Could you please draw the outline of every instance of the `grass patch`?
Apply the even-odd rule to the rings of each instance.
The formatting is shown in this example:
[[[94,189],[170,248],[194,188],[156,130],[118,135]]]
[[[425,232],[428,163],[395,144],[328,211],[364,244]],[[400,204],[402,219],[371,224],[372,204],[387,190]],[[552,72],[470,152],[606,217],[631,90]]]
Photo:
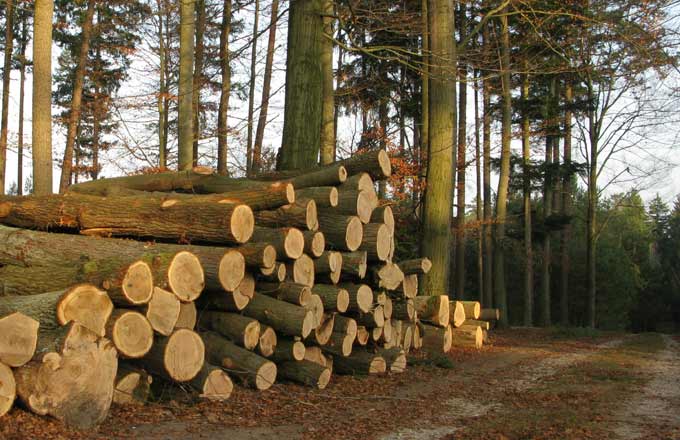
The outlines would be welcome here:
[[[551,336],[557,339],[593,339],[602,337],[605,334],[600,330],[587,327],[568,327],[559,326],[551,328]]]

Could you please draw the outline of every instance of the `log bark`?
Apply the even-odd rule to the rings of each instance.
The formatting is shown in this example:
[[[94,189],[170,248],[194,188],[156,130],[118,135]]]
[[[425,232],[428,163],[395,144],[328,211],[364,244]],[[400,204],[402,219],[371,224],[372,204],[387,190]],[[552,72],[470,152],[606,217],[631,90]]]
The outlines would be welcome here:
[[[199,305],[202,310],[208,309],[212,309],[229,312],[240,312],[247,306],[250,301],[250,298],[244,295],[225,292],[223,291],[216,292],[212,291],[207,291],[199,302]]]
[[[203,366],[205,359],[205,345],[199,334],[187,329],[178,329],[169,336],[157,337],[153,347],[146,356],[138,361],[153,373],[172,381],[181,382],[187,382],[197,376]]]
[[[457,347],[481,349],[483,345],[483,331],[481,327],[477,326],[469,326],[469,328],[462,327],[453,329],[452,336],[452,345]]]
[[[285,181],[291,183],[296,189],[301,188],[306,188],[324,186],[336,186],[346,181],[348,174],[346,168],[340,164],[335,163],[324,167],[317,167],[310,170],[292,170],[280,171],[264,174],[257,177],[258,180],[269,181]]]
[[[450,326],[440,327],[430,326],[432,325],[421,324],[420,328],[422,329],[422,349],[427,351],[447,353],[451,349],[452,343],[452,329]]]
[[[374,192],[364,191],[341,190],[338,195],[338,203],[336,207],[332,208],[321,208],[322,212],[329,214],[340,214],[359,217],[362,223],[366,224],[370,222],[371,216],[373,211],[378,205],[378,199]]]
[[[398,262],[397,264],[405,275],[410,275],[414,274],[418,275],[423,274],[427,274],[430,270],[432,266],[432,262],[427,258],[423,257],[425,258],[420,258]]]
[[[314,330],[318,329],[321,325],[323,320],[324,314],[324,310],[323,303],[321,299],[318,295],[312,294],[308,303],[308,304],[303,307],[313,313],[314,319]]]
[[[278,367],[279,376],[285,379],[305,385],[317,388],[321,390],[325,389],[331,378],[331,370],[316,363],[303,360],[296,362],[286,361],[279,364]]]
[[[460,328],[466,328],[470,326],[477,326],[482,328],[482,330],[489,330],[490,328],[490,323],[487,321],[470,319],[466,319],[463,324]]]
[[[272,283],[259,282],[256,286],[258,294],[262,294],[299,306],[305,306],[310,302],[312,294],[311,289],[306,285],[292,282]]]
[[[206,330],[212,330],[216,332],[238,345],[252,351],[258,346],[262,329],[260,323],[254,319],[234,313],[221,312],[215,311],[208,311],[202,313],[199,320],[199,327]]]
[[[211,203],[199,203],[190,199],[170,199],[160,202],[155,197],[95,197],[71,194],[66,195],[0,197],[0,221],[5,224],[32,229],[49,229],[55,227],[66,228],[79,231],[84,235],[109,236],[127,236],[146,237],[234,244],[244,243],[250,239],[254,224],[253,212],[248,205]]]
[[[331,313],[329,314],[324,314],[322,318],[319,326],[315,329],[314,334],[315,340],[317,344],[322,345],[326,345],[329,341],[334,329],[335,313]]]
[[[278,364],[279,363],[289,361],[302,361],[305,357],[306,348],[303,342],[289,339],[278,339],[274,352],[270,358]]]
[[[390,159],[386,151],[381,149],[376,149],[363,154],[357,154],[347,159],[336,162],[335,164],[340,164],[345,167],[349,176],[365,172],[369,174],[373,179],[382,180],[391,176],[391,164]]]
[[[380,205],[374,209],[372,213],[370,223],[380,223],[385,224],[388,228],[391,234],[394,235],[395,229],[395,221],[393,211],[391,205]]]
[[[355,319],[342,315],[336,314],[335,318],[334,327],[334,333],[341,333],[355,338],[357,333],[357,329],[358,327]]]
[[[364,172],[360,172],[351,176],[343,183],[339,186],[342,190],[357,191],[366,191],[375,193],[375,189],[373,180],[369,174]]]
[[[296,198],[296,203],[285,205],[275,210],[268,210],[256,211],[254,215],[256,225],[261,226],[275,228],[290,226],[305,229],[311,231],[315,231],[319,228],[316,202],[312,199],[300,199]]]
[[[239,252],[244,258],[247,267],[252,268],[272,268],[276,262],[277,254],[275,247],[266,243],[261,243],[251,242],[235,248],[232,250]]]
[[[379,349],[377,352],[380,356],[384,358],[387,365],[388,370],[393,373],[402,373],[405,371],[407,364],[407,360],[404,348],[394,347],[395,348],[383,349]]]
[[[315,260],[314,259],[315,279],[318,282],[336,284],[340,281],[342,270],[342,263],[343,261],[341,253],[333,251],[326,251]]]
[[[33,357],[37,346],[39,325],[38,321],[19,312],[15,312],[0,318],[0,363],[10,367],[19,367],[30,361]]]
[[[304,251],[304,236],[300,230],[295,228],[283,228],[275,229],[256,226],[252,238],[252,242],[266,243],[271,244],[276,250],[278,258],[290,259],[294,260],[300,257]]]
[[[315,284],[311,290],[312,293],[318,295],[322,301],[324,308],[328,310],[333,310],[341,313],[345,313],[349,307],[350,299],[349,291],[339,286],[322,284]]]
[[[355,216],[344,216],[321,211],[318,215],[319,225],[325,236],[327,244],[334,249],[350,251],[355,251],[360,247],[363,237],[363,226],[361,220]]]
[[[373,304],[374,297],[372,289],[368,286],[364,284],[342,283],[338,285],[338,286],[344,289],[348,292],[350,300],[347,311],[367,313],[370,311]]]
[[[198,257],[203,268],[206,288],[213,290],[218,290],[223,289],[229,292],[233,292],[239,286],[245,275],[246,266],[245,257],[237,250],[214,247],[191,247],[191,253]],[[192,301],[197,298],[188,299],[184,298],[179,298],[185,301]]]
[[[175,324],[175,329],[184,328],[191,330],[194,330],[197,322],[197,311],[196,306],[194,302],[190,302],[188,303],[180,303],[180,310],[178,318]]]
[[[201,335],[205,343],[208,362],[223,367],[232,376],[236,378],[243,384],[261,390],[269,389],[275,382],[277,374],[277,366],[272,362],[252,352],[238,346],[214,332],[202,332]]]
[[[151,375],[147,374],[144,370],[131,368],[124,365],[119,365],[114,386],[113,402],[119,405],[123,405],[142,404],[148,402],[151,389],[150,389],[153,379]]]
[[[342,252],[342,269],[343,273],[361,279],[365,278],[367,270],[367,253],[364,251],[358,251],[356,252]]]
[[[314,346],[310,346],[306,348],[304,360],[315,363],[323,367],[327,368],[332,369],[332,357],[324,355],[324,351],[320,347]]]
[[[220,367],[205,363],[198,374],[190,383],[195,389],[199,391],[199,397],[204,398],[209,400],[220,401],[228,400],[232,394],[233,388],[233,382],[227,373]]]
[[[280,333],[291,336],[299,336],[306,338],[314,328],[315,318],[313,313],[301,307],[263,295],[255,295],[242,312],[246,315],[254,318],[262,323],[270,326]]]
[[[296,199],[304,198],[308,199],[312,199],[315,201],[318,208],[332,208],[338,206],[338,189],[334,186],[320,186],[316,187],[300,188],[296,187],[295,195]]]
[[[35,359],[15,371],[18,398],[33,412],[40,415],[49,415],[76,429],[92,429],[101,423],[107,415],[112,401],[114,385],[118,363],[115,347],[107,339],[101,338],[95,333],[76,323],[73,323],[60,331],[57,351],[44,349]],[[56,348],[56,340],[41,332],[46,346],[53,342]]]
[[[466,319],[476,319],[474,320],[480,319],[480,315],[481,309],[480,303],[476,301],[460,301],[464,309],[465,313]]]
[[[486,309],[481,309],[480,312],[479,318],[480,320],[489,321],[496,321],[500,319],[500,313],[499,309],[495,309],[485,308]]]
[[[359,313],[353,317],[357,320],[357,324],[362,325],[368,328],[382,328],[385,324],[385,318],[382,306],[378,305],[372,310],[368,312],[364,313]]]
[[[370,269],[374,284],[379,288],[383,288],[389,290],[395,290],[400,286],[404,279],[404,274],[397,265],[389,262],[388,262],[380,266],[372,266]]]
[[[153,344],[153,329],[147,318],[143,315],[135,311],[120,309],[113,311],[106,325],[106,337],[113,342],[120,356],[131,359],[142,357],[148,353]]]
[[[330,354],[336,357],[346,357],[351,355],[353,348],[353,344],[356,337],[343,332],[333,332],[330,337],[327,343],[321,347],[322,351]]]
[[[354,351],[349,357],[339,357],[334,360],[334,369],[338,374],[351,375],[381,374],[386,372],[387,368],[386,362],[384,358],[376,354],[365,351]]]
[[[302,254],[298,259],[292,262],[288,262],[286,265],[286,273],[289,279],[296,283],[302,284],[310,287],[314,285],[315,277],[315,272],[314,261],[307,254]]]
[[[264,326],[261,332],[257,348],[260,355],[267,358],[271,357],[274,353],[278,342],[276,332],[270,327]]]
[[[0,316],[10,315],[15,312],[19,312],[40,322],[40,329],[49,330],[66,324],[72,321],[82,325],[100,336],[104,336],[106,323],[113,309],[113,305],[106,292],[102,291],[91,285],[81,284],[66,290],[22,297],[0,297]]]
[[[13,371],[9,366],[1,362],[0,363],[0,418],[10,411],[14,403],[16,396],[16,384]]]
[[[305,243],[304,252],[312,257],[317,258],[323,255],[326,246],[325,241],[325,237],[323,233],[319,231],[306,231],[303,232]]]
[[[260,273],[257,278],[264,281],[279,283],[285,281],[287,273],[286,265],[280,262],[276,262],[273,267],[267,269],[263,268],[260,269]]]
[[[153,330],[164,336],[170,336],[176,327],[181,309],[181,304],[177,297],[172,293],[157,287],[154,291],[151,301],[145,306],[145,315]]]
[[[384,262],[388,260],[390,252],[392,236],[389,229],[385,224],[371,223],[364,225],[364,229],[363,239],[359,250],[367,252],[368,261],[379,261]]]
[[[444,295],[438,296],[429,296],[416,296],[414,299],[414,305],[419,318],[440,327],[448,327],[450,320],[450,309],[448,296]]]

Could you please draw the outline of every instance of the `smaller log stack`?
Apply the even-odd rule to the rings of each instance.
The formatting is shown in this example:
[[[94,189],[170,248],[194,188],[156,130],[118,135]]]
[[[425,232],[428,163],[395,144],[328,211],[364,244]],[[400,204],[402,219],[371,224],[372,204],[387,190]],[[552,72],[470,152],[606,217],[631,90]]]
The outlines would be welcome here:
[[[235,384],[263,391],[280,379],[324,389],[334,374],[402,373],[407,368],[407,356],[412,350],[447,351],[452,347],[480,347],[495,314],[476,303],[451,301],[446,296],[418,296],[418,278],[432,267],[427,257],[395,262],[395,221],[389,202],[378,198],[374,182],[389,177],[392,167],[385,151],[377,150],[313,170],[274,173],[247,180],[218,176],[205,169],[106,179],[74,185],[66,195],[45,197],[0,197],[0,291],[7,295],[0,298],[0,417],[10,409],[15,395],[33,412],[55,416],[71,426],[87,428],[102,422],[110,404],[138,404],[148,400],[152,383],[185,383],[206,399],[229,399]],[[99,366],[76,380],[68,375],[89,356],[97,360]],[[82,390],[91,387],[95,394],[84,396]]]

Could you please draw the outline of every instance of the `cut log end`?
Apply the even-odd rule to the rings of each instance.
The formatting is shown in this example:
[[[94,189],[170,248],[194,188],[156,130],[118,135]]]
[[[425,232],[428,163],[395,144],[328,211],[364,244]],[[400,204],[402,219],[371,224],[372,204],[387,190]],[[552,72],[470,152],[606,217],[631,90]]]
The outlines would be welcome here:
[[[175,324],[175,328],[184,328],[192,330],[195,328],[197,320],[197,310],[196,306],[194,302],[187,303],[180,303],[180,310],[178,318]]]
[[[13,313],[4,317],[0,318],[0,362],[12,367],[19,367],[30,361],[34,354],[37,346],[38,336],[39,322],[21,313]]]
[[[250,239],[253,233],[255,223],[253,211],[248,205],[237,205],[231,214],[230,223],[231,232],[235,240],[239,243],[245,243]]]
[[[304,237],[303,233],[299,230],[295,228],[289,228],[286,232],[284,243],[284,249],[288,258],[292,259],[296,259],[300,258],[303,254],[304,250]]]
[[[228,399],[233,391],[233,383],[228,374],[219,368],[215,368],[208,373],[201,390],[201,397],[211,400],[224,400]]]
[[[390,177],[392,172],[391,166],[391,162],[387,152],[385,150],[381,150],[378,154],[378,161],[383,177]]]
[[[238,288],[240,283],[244,280],[246,265],[245,259],[242,254],[236,251],[227,251],[220,260],[218,270],[218,278],[221,286],[228,292],[232,292]]]
[[[347,249],[351,251],[356,251],[360,246],[362,242],[363,238],[363,225],[359,217],[352,217],[347,224],[345,242]]]
[[[361,312],[368,313],[372,307],[373,301],[373,291],[369,286],[365,285],[360,285],[356,293],[357,297],[357,303],[358,307]]]
[[[196,300],[200,295],[205,285],[205,280],[203,268],[198,258],[192,253],[185,251],[181,251],[174,256],[172,261],[168,270],[168,284],[172,292],[182,301],[187,302]]]
[[[16,385],[13,372],[7,365],[0,363],[0,417],[4,416],[12,408],[16,395]]]
[[[331,207],[337,207],[339,200],[339,193],[337,188],[333,186],[329,193],[329,203]]]
[[[277,374],[277,369],[276,365],[272,362],[264,362],[257,372],[257,376],[255,381],[255,385],[258,390],[266,390],[270,388],[275,382]]]
[[[135,371],[122,371],[119,369],[114,390],[113,402],[120,405],[127,405],[146,402],[148,398],[150,390],[150,386],[153,380],[152,376],[147,374],[143,370]]]
[[[285,193],[289,204],[291,204],[295,203],[295,192],[294,185],[291,183],[281,183],[286,186],[285,187]]]
[[[267,244],[262,253],[262,267],[269,268],[273,267],[276,263],[277,253],[275,247]]]
[[[277,342],[277,336],[275,332],[271,327],[265,326],[260,333],[257,345],[260,354],[265,357],[271,357],[274,353],[276,348]]]
[[[292,358],[297,361],[301,361],[305,358],[306,348],[304,344],[300,341],[295,341],[292,345]]]
[[[73,287],[65,291],[62,295],[57,304],[56,311],[57,320],[60,325],[64,325],[70,322],[76,322],[100,336],[104,336],[105,332],[105,326],[113,310],[113,305],[108,295],[103,291],[89,284],[82,284]]]
[[[153,342],[153,330],[151,324],[141,313],[119,309],[114,315],[108,328],[107,335],[113,342],[119,353],[123,356],[129,358],[139,358],[144,356],[151,349]]]
[[[464,324],[466,318],[466,314],[463,305],[460,301],[450,301],[450,314],[451,314],[450,318],[451,324],[455,327],[459,327]]]
[[[153,329],[160,334],[167,336],[171,334],[177,323],[181,309],[180,302],[174,294],[163,289],[156,287],[150,302],[146,305],[146,317]]]
[[[314,233],[311,243],[309,247],[310,253],[316,258],[320,257],[323,253],[326,247],[324,234],[318,231]]]
[[[179,382],[185,382],[194,378],[200,371],[204,363],[205,348],[201,337],[196,333],[187,329],[179,329],[168,338],[163,357],[164,366],[170,378]]]
[[[339,289],[337,297],[337,303],[336,308],[339,313],[345,313],[349,306],[350,301],[350,297],[349,292],[345,289]]]
[[[387,225],[383,224],[378,228],[376,239],[376,252],[377,256],[380,261],[387,261],[390,254],[392,235]]]
[[[153,293],[153,276],[150,268],[148,264],[142,261],[138,261],[129,266],[122,283],[121,290],[124,296],[130,304],[136,305],[145,304],[150,300]],[[108,287],[104,285],[105,290]]]

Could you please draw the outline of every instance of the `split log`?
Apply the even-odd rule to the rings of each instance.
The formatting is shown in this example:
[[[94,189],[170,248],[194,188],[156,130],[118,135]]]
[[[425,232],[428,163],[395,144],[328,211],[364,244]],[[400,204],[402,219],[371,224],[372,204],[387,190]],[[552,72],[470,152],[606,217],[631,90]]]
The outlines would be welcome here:
[[[285,264],[280,262],[275,262],[274,266],[270,268],[261,268],[260,271],[259,278],[264,281],[273,282],[279,283],[284,281],[286,277],[287,271]]]
[[[321,208],[321,211],[327,214],[342,214],[352,216],[357,216],[365,224],[370,222],[372,212],[378,205],[378,200],[375,192],[363,191],[350,191],[341,189],[339,193],[337,206],[333,208]]]
[[[466,315],[464,307],[461,301],[450,301],[449,305],[450,313],[450,323],[455,327],[459,327],[463,324],[466,319]]]
[[[338,206],[338,189],[334,186],[318,186],[320,187],[297,188],[295,193],[296,199],[310,199],[314,200],[318,208],[330,208]]]
[[[370,223],[363,226],[364,228],[363,241],[358,250],[367,252],[368,261],[381,261],[383,262],[388,260],[390,249],[390,245],[392,238],[392,234],[386,224]]]
[[[0,418],[10,411],[16,397],[16,384],[13,371],[10,367],[1,362],[0,363]]]
[[[97,197],[75,194],[61,195],[0,197],[0,221],[5,224],[31,229],[49,229],[56,226],[79,231],[84,235],[105,236],[132,236],[235,244],[247,242],[252,234],[254,223],[253,213],[250,206],[239,204],[204,203],[184,198],[161,201],[154,197],[141,196],[135,197]]]
[[[344,216],[326,212],[321,210],[318,215],[320,228],[324,233],[327,244],[336,249],[342,250],[355,251],[360,247],[363,236],[363,225],[358,216]]]
[[[409,298],[413,298],[417,296],[418,290],[418,275],[414,274],[409,275],[405,275],[401,285],[400,289],[404,297]]]
[[[30,361],[34,355],[37,346],[39,325],[38,321],[19,312],[15,312],[2,317],[0,317],[0,364],[4,364],[10,367],[19,367]],[[0,408],[2,408],[2,395],[0,392]],[[3,381],[0,380],[0,387]]]
[[[370,333],[369,332],[365,326],[358,326],[357,331],[356,341],[359,345],[363,346],[367,345],[368,341],[370,337]]]
[[[214,311],[208,311],[202,313],[199,319],[199,327],[208,330],[212,330],[227,338],[238,345],[250,350],[254,350],[258,345],[261,333],[261,324],[256,320],[248,317],[233,313],[220,312]]]
[[[339,286],[322,284],[315,284],[311,290],[312,293],[318,295],[322,301],[324,308],[328,310],[334,310],[340,313],[345,313],[349,307],[350,297],[349,292],[345,289]]]
[[[175,329],[181,309],[181,303],[174,294],[163,289],[156,287],[151,300],[145,307],[145,315],[153,330],[164,336],[169,336]]]
[[[334,361],[334,366],[335,370],[338,374],[351,375],[381,374],[386,372],[387,366],[385,359],[379,355],[367,352],[368,351],[354,351],[349,357],[337,357]]]
[[[275,331],[270,327],[264,326],[260,334],[258,345],[258,352],[264,357],[271,357],[275,351],[277,344],[277,336]]]
[[[324,310],[323,303],[321,299],[318,295],[312,294],[308,303],[304,307],[308,310],[312,312],[314,317],[314,330],[318,329],[322,322],[324,314]]]
[[[380,356],[384,358],[387,365],[388,370],[393,373],[402,373],[406,370],[407,360],[405,350],[401,348],[395,347],[394,348],[384,349],[379,349],[377,352]]]
[[[222,368],[206,363],[205,363],[200,371],[195,378],[191,380],[190,385],[200,392],[199,397],[216,401],[223,401],[229,399],[233,390],[233,383],[230,377]]]
[[[324,314],[320,322],[320,323],[314,331],[314,335],[316,343],[320,345],[326,345],[329,341],[333,332],[334,328],[335,314]]]
[[[314,285],[315,275],[314,261],[307,254],[302,254],[298,259],[292,262],[288,262],[286,265],[286,271],[287,275],[293,282],[305,285],[310,287]]]
[[[257,285],[257,292],[268,296],[300,306],[305,306],[310,302],[312,294],[311,290],[308,286],[301,284],[292,282],[274,283],[259,282]]]
[[[113,309],[113,304],[106,293],[89,284],[80,284],[64,291],[53,292],[36,295],[20,297],[0,297],[0,316],[10,315],[15,312],[19,312],[38,321],[41,329],[53,329],[73,321],[83,326],[101,336],[105,335],[105,325]]]
[[[321,257],[324,252],[325,248],[325,237],[323,233],[319,231],[310,231],[312,230],[303,232],[305,243],[304,252],[310,255],[315,258]]]
[[[451,349],[452,343],[452,330],[451,326],[441,327],[437,327],[425,324],[421,324],[420,328],[424,331],[421,336],[422,340],[422,348],[427,351],[447,353]]]
[[[318,258],[314,260],[315,280],[323,282],[329,282],[332,284],[336,284],[339,282],[341,274],[343,262],[342,254],[334,251],[325,251]]]
[[[194,302],[187,303],[180,303],[180,310],[178,318],[175,324],[176,329],[180,328],[184,328],[192,330],[195,328],[197,320],[197,311],[196,306]]]
[[[304,250],[304,236],[299,229],[287,227],[277,229],[255,226],[251,241],[271,244],[275,249],[279,258],[296,259],[302,255]]]
[[[49,331],[41,331],[38,353],[32,361],[15,371],[17,396],[31,411],[39,415],[49,415],[76,429],[92,429],[101,423],[107,416],[113,397],[114,382],[118,364],[116,350],[109,341],[75,322],[70,325]]]
[[[272,362],[252,352],[238,346],[214,332],[202,332],[201,335],[205,343],[208,362],[223,367],[228,371],[230,375],[238,379],[242,383],[260,390],[265,390],[270,388],[274,384],[277,374],[277,366]]]
[[[283,362],[278,365],[278,369],[280,377],[292,381],[323,390],[325,389],[331,378],[331,370],[316,363],[303,360],[298,362]]]
[[[414,299],[414,305],[419,318],[440,327],[448,327],[450,320],[449,297],[445,295],[437,296],[428,296],[416,296]]]
[[[479,302],[475,301],[460,301],[464,309],[465,313],[466,319],[473,319],[477,320],[480,319],[481,307]]]
[[[419,275],[428,273],[432,266],[431,261],[427,258],[418,258],[416,259],[408,260],[397,263],[402,271],[406,275],[410,275],[414,274]]]
[[[314,328],[315,320],[314,313],[301,307],[263,295],[255,295],[243,311],[245,315],[255,318],[262,323],[273,327],[276,331],[289,336],[299,336],[306,338]]]
[[[375,193],[375,189],[373,180],[369,174],[365,172],[362,172],[349,176],[345,182],[340,185],[341,190],[356,191],[366,191]]]
[[[239,252],[244,258],[246,266],[252,268],[272,268],[276,262],[277,254],[275,247],[267,243],[250,242],[235,248],[232,250]]]
[[[290,226],[314,231],[318,229],[317,205],[313,199],[296,199],[295,203],[283,206],[275,210],[268,210],[258,211],[254,213],[255,222],[258,226],[262,226],[274,228]]]
[[[279,339],[276,346],[273,355],[272,353],[271,359],[278,363],[289,361],[300,361],[305,358],[306,346],[300,341],[296,341],[288,339]]]
[[[401,301],[396,301],[392,303],[392,317],[402,320],[411,322],[415,321],[416,314],[414,300],[412,299],[408,299]]]
[[[366,275],[368,265],[367,264],[368,259],[366,251],[357,251],[355,252],[342,252],[342,269],[343,273],[361,279],[363,279]]]
[[[373,281],[379,288],[383,288],[389,290],[395,290],[400,286],[404,279],[404,274],[396,264],[388,262],[381,266],[374,266],[370,268],[372,275]]]
[[[196,377],[205,362],[205,346],[200,336],[192,330],[184,329],[177,329],[169,336],[158,337],[147,355],[138,361],[153,373],[172,381],[181,382],[186,382]]]
[[[497,309],[489,308],[483,308],[485,309],[481,309],[479,317],[480,320],[489,321],[496,321],[500,319],[500,310],[496,308]]]
[[[149,400],[150,390],[153,379],[151,375],[147,374],[144,370],[131,368],[123,365],[119,365],[114,386],[113,402],[120,405],[129,405],[137,403],[140,404],[145,403]]]
[[[376,150],[372,150],[362,154],[356,154],[347,159],[336,162],[332,165],[343,165],[346,169],[349,176],[364,172],[369,173],[373,179],[382,180],[391,176],[391,164],[390,159],[386,151],[381,148]]]
[[[364,284],[342,283],[338,285],[338,286],[344,289],[348,292],[350,298],[348,308],[349,311],[366,313],[370,311],[373,303],[373,292],[371,288]]]
[[[205,288],[213,290],[218,290],[223,289],[229,292],[233,292],[239,285],[245,276],[246,264],[244,256],[238,251],[229,249],[204,247],[200,248],[195,247],[191,252],[198,257],[203,267],[205,280]],[[185,302],[195,300],[196,298],[187,299],[179,298]]]
[[[463,324],[463,325],[458,327],[464,328],[470,326],[478,326],[482,328],[484,330],[489,330],[490,328],[490,323],[487,321],[480,320],[466,319]]]
[[[380,223],[385,224],[388,228],[391,234],[394,235],[395,231],[395,221],[393,211],[391,205],[387,204],[383,204],[385,205],[380,205],[374,209],[372,213],[370,223]]]
[[[112,341],[118,352],[122,356],[126,358],[140,358],[147,354],[151,348],[153,343],[153,328],[145,316],[137,312],[123,309],[118,309],[113,311],[106,325],[106,337]]]
[[[470,326],[466,328],[468,326],[464,326],[452,330],[452,345],[463,348],[472,348],[481,349],[483,345],[483,331],[481,327],[477,326]]]
[[[272,180],[287,181],[294,185],[296,189],[321,186],[334,186],[345,182],[348,176],[346,168],[340,164],[336,163],[323,167],[317,167],[310,170],[290,170],[273,172],[257,176],[258,180],[270,181]]]

